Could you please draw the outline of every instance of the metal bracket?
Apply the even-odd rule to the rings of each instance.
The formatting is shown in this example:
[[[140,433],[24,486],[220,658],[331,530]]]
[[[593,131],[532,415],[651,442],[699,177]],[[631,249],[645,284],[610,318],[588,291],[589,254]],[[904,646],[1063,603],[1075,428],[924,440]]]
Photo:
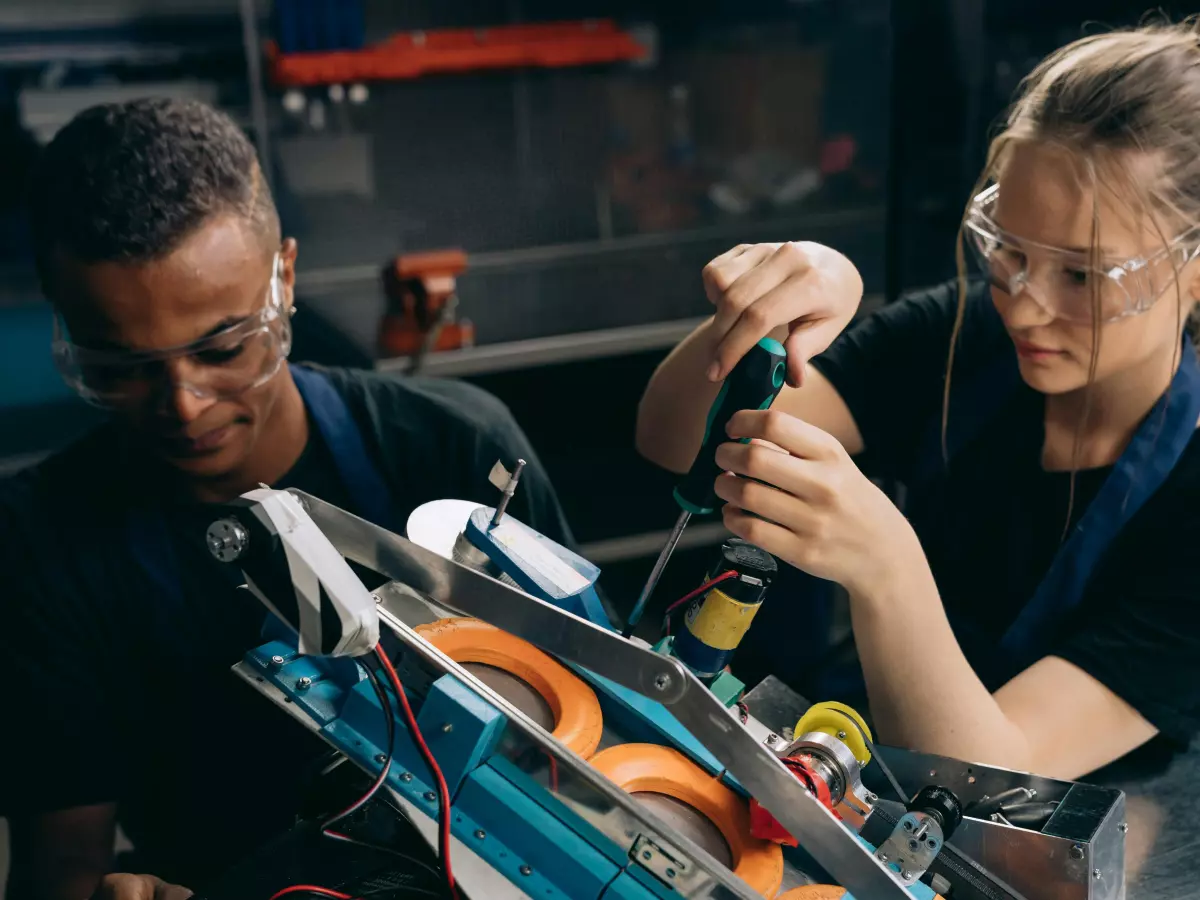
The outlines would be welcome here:
[[[680,856],[675,856],[647,836],[639,835],[631,849],[630,856],[638,864],[667,884],[673,884],[682,876],[688,875],[689,863]]]
[[[315,497],[294,491],[321,532],[344,557],[409,586],[449,609],[478,618],[526,640],[545,651],[594,672],[662,704],[727,767],[728,772],[791,833],[799,838],[806,851],[841,885],[862,900],[910,900],[897,876],[874,858],[870,850],[805,790],[773,753],[731,717],[725,707],[679,661],[665,658],[608,630],[425,549]],[[383,622],[420,655],[435,654],[439,666],[457,668],[392,615],[380,615]]]

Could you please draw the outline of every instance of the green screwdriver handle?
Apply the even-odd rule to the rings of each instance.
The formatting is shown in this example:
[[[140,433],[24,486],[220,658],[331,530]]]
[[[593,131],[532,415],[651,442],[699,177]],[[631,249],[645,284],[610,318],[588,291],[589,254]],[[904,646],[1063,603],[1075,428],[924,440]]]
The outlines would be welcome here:
[[[717,505],[714,484],[721,471],[714,459],[719,445],[730,440],[726,432],[727,423],[738,411],[766,409],[772,404],[784,385],[786,377],[786,351],[779,342],[771,338],[763,338],[740,360],[726,379],[709,412],[702,446],[689,471],[675,489],[674,496],[681,509],[695,515],[711,513]]]

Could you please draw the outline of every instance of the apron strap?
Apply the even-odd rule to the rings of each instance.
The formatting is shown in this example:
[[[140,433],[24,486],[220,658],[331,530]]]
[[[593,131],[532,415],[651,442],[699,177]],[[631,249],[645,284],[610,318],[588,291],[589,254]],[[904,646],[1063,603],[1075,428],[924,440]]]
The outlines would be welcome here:
[[[313,369],[292,365],[290,371],[308,410],[331,453],[339,475],[359,515],[377,525],[395,533],[400,531],[391,491],[368,452],[360,429],[348,405],[326,375]]]
[[[1200,363],[1190,339],[1184,337],[1180,364],[1169,388],[1146,417],[1059,552],[1035,592],[1002,639],[1001,646],[1019,662],[1019,670],[1036,661],[1054,628],[1046,627],[1056,624],[1080,605],[1093,572],[1113,540],[1170,475],[1194,435],[1200,415]]]

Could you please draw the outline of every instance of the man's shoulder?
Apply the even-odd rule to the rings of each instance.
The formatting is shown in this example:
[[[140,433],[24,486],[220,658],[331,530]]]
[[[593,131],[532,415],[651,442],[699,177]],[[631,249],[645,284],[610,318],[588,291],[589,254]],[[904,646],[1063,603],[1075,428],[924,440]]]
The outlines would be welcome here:
[[[398,428],[409,432],[424,429],[447,429],[491,436],[503,433],[515,425],[510,411],[497,397],[474,385],[450,379],[411,376],[368,370],[322,368],[338,389],[352,404],[365,412],[384,429]]]
[[[102,425],[27,467],[0,479],[0,509],[37,519],[44,515],[68,516],[102,503],[105,489],[115,489],[114,466],[118,461],[113,451],[112,436],[108,425]]]

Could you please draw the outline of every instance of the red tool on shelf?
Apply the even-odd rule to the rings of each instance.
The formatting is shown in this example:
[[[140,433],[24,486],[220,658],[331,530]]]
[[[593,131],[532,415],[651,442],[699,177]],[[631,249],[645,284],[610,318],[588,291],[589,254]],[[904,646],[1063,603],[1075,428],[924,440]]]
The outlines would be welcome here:
[[[360,49],[318,52],[281,53],[275,43],[267,43],[268,66],[273,83],[280,88],[307,87],[339,83],[410,79],[430,74],[525,67],[565,67],[638,60],[647,56],[647,48],[610,19],[503,26],[478,29],[461,28],[397,33],[381,43]]]
[[[467,268],[467,254],[460,248],[398,255],[383,273],[384,292],[388,300],[388,308],[381,322],[379,342],[382,355],[386,357],[412,357],[411,373],[418,370],[429,352],[457,349],[474,345],[474,326],[469,320],[457,318],[456,278]]]

